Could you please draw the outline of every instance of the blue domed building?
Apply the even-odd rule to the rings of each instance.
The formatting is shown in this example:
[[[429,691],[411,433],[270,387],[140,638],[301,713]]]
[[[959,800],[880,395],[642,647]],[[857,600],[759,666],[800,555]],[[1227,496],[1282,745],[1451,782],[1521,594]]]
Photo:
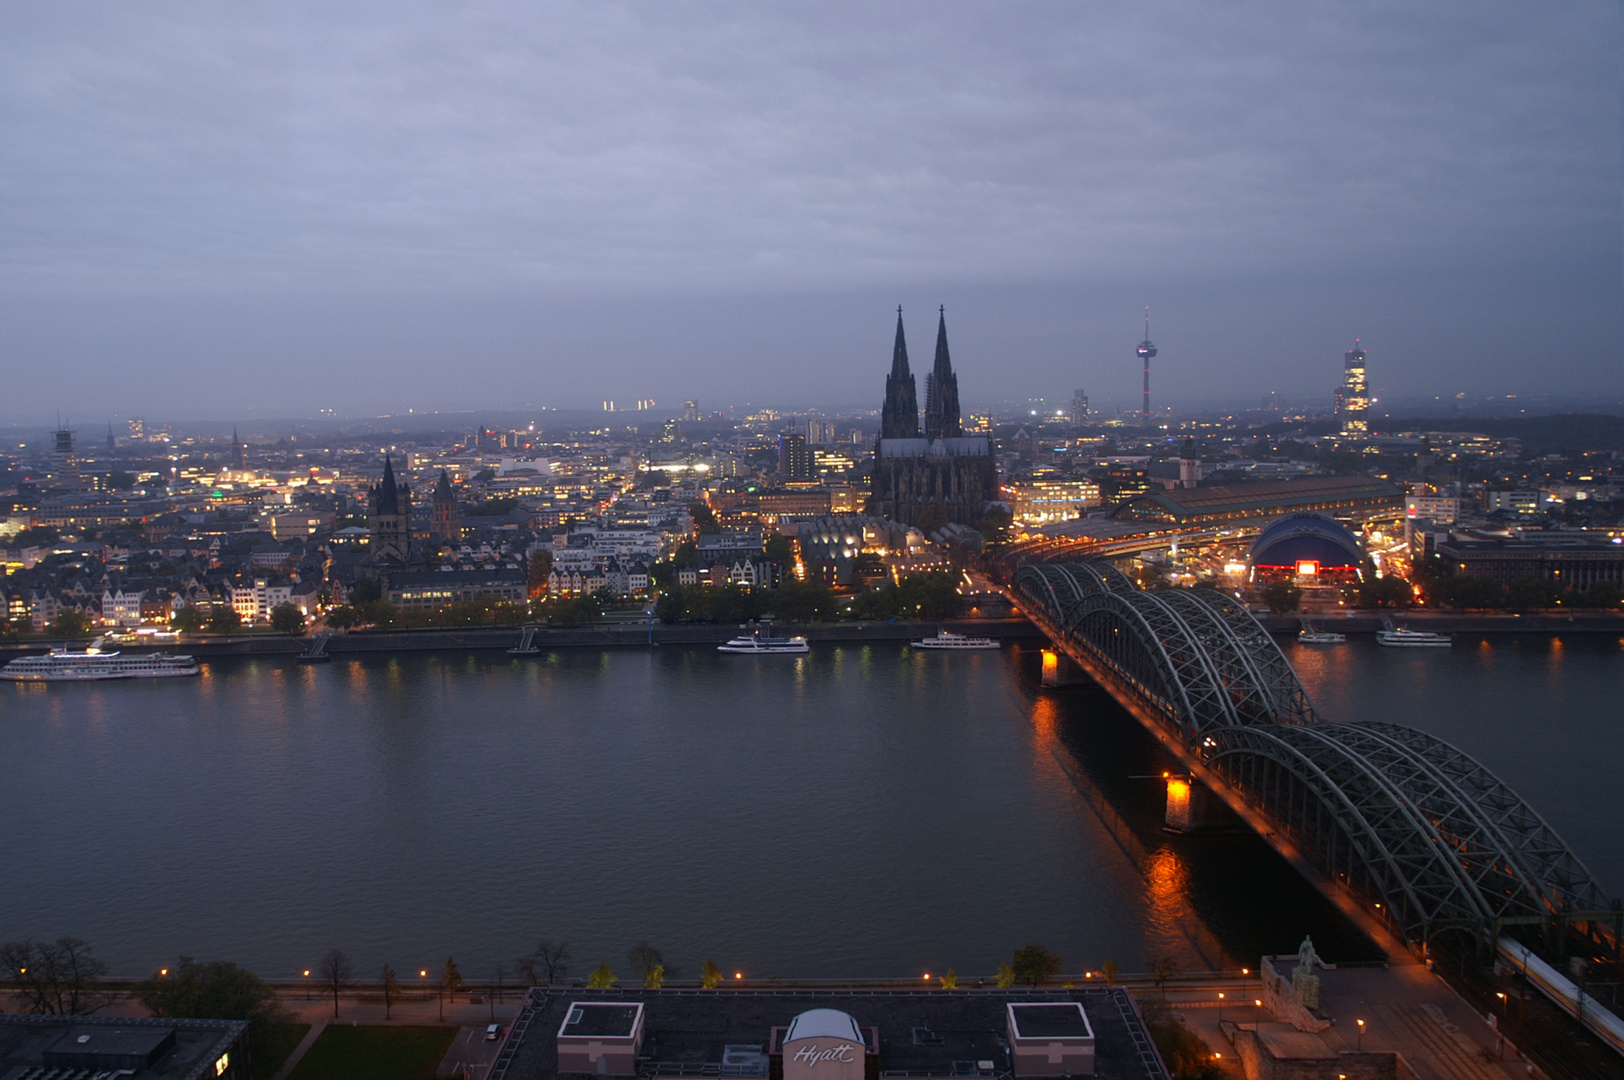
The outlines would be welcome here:
[[[1249,556],[1251,582],[1257,586],[1284,580],[1304,579],[1326,584],[1344,584],[1360,581],[1367,557],[1356,536],[1336,521],[1318,514],[1294,514],[1279,519],[1264,529],[1252,546]]]

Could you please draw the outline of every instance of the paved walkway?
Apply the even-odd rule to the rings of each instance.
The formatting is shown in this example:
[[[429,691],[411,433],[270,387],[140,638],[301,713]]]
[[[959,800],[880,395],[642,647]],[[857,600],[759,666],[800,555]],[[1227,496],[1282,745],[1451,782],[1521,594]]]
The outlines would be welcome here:
[[[284,1080],[292,1071],[325,1029],[326,1023],[315,1023],[309,1030],[278,1071],[271,1080]]]
[[[1389,967],[1321,970],[1321,1014],[1332,1020],[1332,1026],[1319,1036],[1332,1051],[1361,1049],[1398,1052],[1422,1080],[1514,1080],[1543,1075],[1507,1044],[1502,1047],[1498,1033],[1437,975],[1400,950]],[[1219,1028],[1219,1020],[1249,1028],[1260,1021],[1263,1029],[1293,1030],[1251,1003],[1261,995],[1256,982],[1247,987],[1224,987],[1226,998],[1220,1007],[1216,990],[1169,990],[1167,1005],[1221,1057],[1226,1075],[1240,1077],[1238,1058]],[[1146,1001],[1155,1001],[1159,995],[1142,992]],[[1366,1020],[1362,1039],[1357,1021]]]

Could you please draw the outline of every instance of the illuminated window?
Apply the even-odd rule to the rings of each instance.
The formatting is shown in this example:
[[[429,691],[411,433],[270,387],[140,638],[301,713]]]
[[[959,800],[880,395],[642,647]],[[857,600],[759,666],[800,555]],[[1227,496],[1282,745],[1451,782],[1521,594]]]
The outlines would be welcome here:
[[[215,1063],[216,1075],[221,1076],[224,1074],[229,1066],[229,1053],[223,1054]]]

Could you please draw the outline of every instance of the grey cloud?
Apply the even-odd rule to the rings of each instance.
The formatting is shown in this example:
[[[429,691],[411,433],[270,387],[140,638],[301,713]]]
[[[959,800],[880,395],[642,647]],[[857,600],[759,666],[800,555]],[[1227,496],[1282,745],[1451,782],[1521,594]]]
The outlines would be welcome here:
[[[137,293],[179,298],[238,293],[587,296],[876,292],[879,301],[926,286],[959,295],[1031,285],[1036,295],[1130,284],[1167,296],[1200,282],[1256,281],[1253,309],[1304,276],[1351,275],[1350,307],[1376,282],[1527,272],[1528,265],[1584,266],[1599,290],[1618,283],[1620,224],[1618,8],[1600,1],[1535,8],[1513,3],[1091,4],[600,4],[14,5],[0,14],[0,282],[11,295],[65,298]],[[1617,346],[1617,311],[1606,306],[1584,332],[1587,349]]]

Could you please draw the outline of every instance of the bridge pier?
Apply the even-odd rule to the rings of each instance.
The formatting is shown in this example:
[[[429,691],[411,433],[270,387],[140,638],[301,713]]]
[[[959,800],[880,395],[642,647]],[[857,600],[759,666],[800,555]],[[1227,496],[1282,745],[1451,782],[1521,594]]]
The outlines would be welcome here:
[[[1236,819],[1222,799],[1195,775],[1169,775],[1166,779],[1166,799],[1164,820],[1165,828],[1178,833],[1193,833],[1234,824]]]
[[[1041,685],[1045,687],[1057,687],[1093,681],[1085,669],[1065,653],[1053,648],[1045,648],[1042,652],[1042,674]]]

